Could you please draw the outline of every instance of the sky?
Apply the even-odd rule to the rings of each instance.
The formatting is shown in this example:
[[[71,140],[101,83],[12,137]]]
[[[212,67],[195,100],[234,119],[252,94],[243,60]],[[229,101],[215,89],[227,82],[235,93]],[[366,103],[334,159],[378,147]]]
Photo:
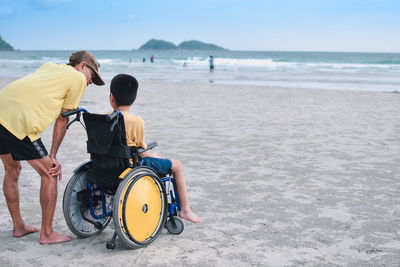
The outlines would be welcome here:
[[[0,0],[0,36],[18,50],[75,50],[79,49],[98,50],[125,50],[136,49],[152,38],[173,42],[177,45],[182,41],[197,40],[218,45],[231,50],[288,51],[348,51],[371,52],[400,52],[400,0],[180,0],[61,0]]]

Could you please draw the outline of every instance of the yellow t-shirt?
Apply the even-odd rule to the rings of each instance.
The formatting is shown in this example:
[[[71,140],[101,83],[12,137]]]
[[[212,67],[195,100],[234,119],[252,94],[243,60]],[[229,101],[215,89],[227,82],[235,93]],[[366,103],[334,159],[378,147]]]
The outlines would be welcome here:
[[[144,122],[142,118],[138,116],[136,116],[126,112],[122,112],[124,119],[127,142],[128,147],[129,146],[140,147],[146,149],[147,147],[146,142],[145,144],[144,126]]]
[[[79,102],[85,91],[87,82],[84,74],[76,70],[71,66],[63,64],[59,65],[52,63],[44,63],[36,72],[15,81],[0,90],[0,124],[22,141],[27,135],[31,141],[37,140],[39,136],[59,115],[63,108],[70,109],[74,109],[78,106]]]

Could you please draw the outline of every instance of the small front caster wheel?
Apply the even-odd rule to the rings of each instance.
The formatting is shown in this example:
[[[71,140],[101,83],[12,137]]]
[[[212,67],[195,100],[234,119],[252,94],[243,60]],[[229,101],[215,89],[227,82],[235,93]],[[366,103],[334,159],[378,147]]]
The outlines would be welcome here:
[[[166,222],[166,227],[169,233],[176,235],[177,235],[181,234],[184,229],[184,225],[181,219],[176,217],[172,219],[168,219],[167,224]],[[175,226],[174,224],[175,222]]]
[[[106,244],[106,248],[108,249],[112,249],[111,250],[115,249],[115,243],[113,242],[107,242]]]

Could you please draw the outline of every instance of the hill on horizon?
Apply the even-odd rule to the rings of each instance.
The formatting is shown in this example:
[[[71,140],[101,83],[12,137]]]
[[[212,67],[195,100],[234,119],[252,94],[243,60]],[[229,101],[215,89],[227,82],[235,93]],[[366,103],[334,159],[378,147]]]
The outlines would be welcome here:
[[[0,50],[5,51],[9,50],[11,51],[15,49],[12,46],[2,39],[1,35],[0,37]]]
[[[185,41],[178,45],[178,48],[192,50],[225,50],[225,48],[212,44],[202,42],[194,40],[190,40],[192,41]]]
[[[176,45],[171,42],[168,42],[163,40],[151,39],[140,47],[139,49],[152,49],[159,50],[172,49],[176,49],[177,47]]]
[[[177,46],[171,42],[166,41],[162,40],[152,39],[147,42],[138,48],[141,49],[148,49],[161,50],[176,49],[197,50],[228,50],[224,48],[213,44],[206,43],[199,41],[194,40],[188,41],[184,41]]]

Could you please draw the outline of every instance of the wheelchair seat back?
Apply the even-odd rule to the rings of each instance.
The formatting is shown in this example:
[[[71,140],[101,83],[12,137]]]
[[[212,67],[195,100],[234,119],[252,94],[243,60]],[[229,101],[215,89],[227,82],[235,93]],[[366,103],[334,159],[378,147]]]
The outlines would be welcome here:
[[[124,121],[122,114],[119,113],[114,120],[108,121],[106,119],[107,115],[84,113],[83,118],[85,123],[88,140],[87,141],[87,152],[90,153],[93,168],[89,171],[88,181],[95,183],[97,185],[117,189],[119,182],[119,175],[130,165],[129,160],[132,157],[131,154],[132,149],[127,146]]]

